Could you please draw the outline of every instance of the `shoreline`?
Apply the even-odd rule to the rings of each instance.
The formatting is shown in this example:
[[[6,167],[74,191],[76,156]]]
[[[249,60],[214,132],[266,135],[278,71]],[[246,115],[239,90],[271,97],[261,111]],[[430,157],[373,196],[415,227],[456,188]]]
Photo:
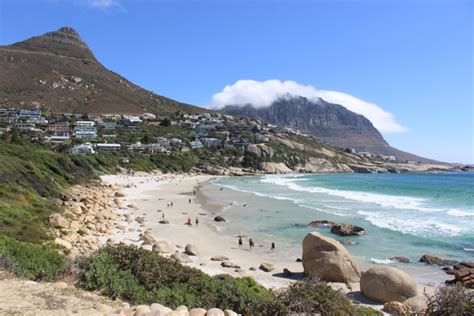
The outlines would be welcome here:
[[[200,270],[210,275],[227,274],[237,277],[250,276],[265,287],[275,289],[287,286],[300,275],[296,273],[294,278],[272,276],[276,273],[283,272],[284,267],[295,272],[301,270],[301,264],[296,262],[283,263],[264,259],[254,252],[249,252],[246,243],[242,249],[238,249],[237,240],[233,242],[220,237],[215,227],[211,224],[214,213],[218,213],[223,205],[215,205],[198,193],[194,197],[193,189],[217,176],[197,176],[165,175],[155,176],[147,175],[138,177],[128,176],[105,176],[101,177],[105,184],[111,184],[120,187],[125,195],[122,203],[128,207],[116,210],[119,216],[118,224],[127,228],[108,237],[103,237],[102,243],[106,243],[109,237],[115,242],[142,246],[140,235],[148,231],[157,242],[163,241],[171,243],[172,251],[161,255],[168,257],[177,251],[182,252],[188,243],[194,244],[200,253],[196,256],[188,256],[193,261],[185,264]],[[225,256],[230,260],[225,259],[241,268],[225,268],[221,266],[221,261],[211,261],[210,257]],[[263,263],[271,263],[275,269],[271,272],[264,272],[258,268]],[[159,224],[163,212],[170,224]],[[192,227],[184,225],[189,216],[192,221]],[[194,222],[196,216],[200,218],[200,222],[197,228]],[[152,245],[142,245],[143,248],[152,250]],[[172,200],[173,206],[167,206]],[[255,271],[249,269],[254,267]]]
[[[225,237],[218,229],[219,225],[214,224],[214,216],[224,214],[226,205],[207,195],[201,190],[207,183],[218,177],[205,175],[193,176],[172,174],[162,175],[143,174],[139,176],[111,175],[101,177],[103,183],[121,188],[124,195],[123,202],[124,208],[117,208],[118,220],[117,224],[124,226],[125,230],[118,230],[111,236],[103,237],[102,243],[107,243],[108,237],[112,238],[114,243],[121,243],[137,245],[152,251],[152,245],[143,245],[143,234],[150,234],[155,241],[168,243],[171,247],[169,252],[159,254],[165,257],[170,257],[174,252],[183,253],[187,244],[191,242],[197,249],[199,253],[195,256],[187,256],[192,261],[183,264],[200,270],[210,275],[227,274],[237,277],[248,276],[267,288],[276,289],[286,287],[293,282],[303,278],[303,268],[301,262],[264,258],[256,248],[252,253],[248,249],[247,239],[244,239],[244,247],[239,249],[236,238]],[[439,284],[429,272],[425,275],[415,274],[409,268],[407,272],[412,275],[417,283],[419,294],[432,293]],[[354,283],[349,286],[341,283],[330,283],[333,288],[340,289],[345,293],[359,291],[359,283]],[[240,267],[226,268],[221,266],[222,261],[213,261],[209,259],[216,256],[225,256],[232,263]],[[264,272],[258,268],[263,263],[270,263],[275,269],[270,272]],[[377,309],[382,309],[383,305],[366,302],[362,300],[364,304],[368,304]],[[369,267],[377,264],[360,264],[361,270],[365,270]],[[285,268],[294,273],[291,277],[282,274]],[[160,224],[159,221],[163,219],[162,213],[169,224]],[[448,277],[440,270],[439,274],[445,281]],[[187,218],[191,218],[192,226],[185,225]],[[200,220],[198,228],[194,221],[197,216]],[[168,206],[172,201],[174,206]],[[195,189],[197,194],[192,194]],[[225,225],[231,225],[230,221]]]

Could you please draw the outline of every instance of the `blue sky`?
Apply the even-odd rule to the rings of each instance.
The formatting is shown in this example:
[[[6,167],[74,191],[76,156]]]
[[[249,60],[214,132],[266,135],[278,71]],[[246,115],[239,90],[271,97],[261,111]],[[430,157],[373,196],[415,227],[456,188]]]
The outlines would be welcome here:
[[[407,1],[349,1],[223,1],[72,0],[0,0],[0,44],[5,45],[64,26],[71,26],[77,30],[106,67],[155,92],[185,102],[202,106],[210,106],[214,94],[240,80],[264,81],[269,79],[290,80],[319,89],[343,92],[374,104],[393,115],[397,123],[406,128],[404,132],[383,132],[385,138],[395,147],[427,157],[454,162],[474,163],[473,62],[473,2],[459,0]]]

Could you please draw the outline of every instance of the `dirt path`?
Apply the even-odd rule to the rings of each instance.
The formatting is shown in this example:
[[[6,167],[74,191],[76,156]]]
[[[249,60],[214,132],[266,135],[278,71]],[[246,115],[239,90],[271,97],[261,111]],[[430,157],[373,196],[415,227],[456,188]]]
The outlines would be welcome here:
[[[117,301],[112,301],[93,293],[84,291],[68,285],[63,282],[52,283],[40,282],[36,282],[20,279],[7,277],[5,272],[0,271],[0,315],[85,315],[89,316],[109,314],[124,311],[129,308],[128,304]]]

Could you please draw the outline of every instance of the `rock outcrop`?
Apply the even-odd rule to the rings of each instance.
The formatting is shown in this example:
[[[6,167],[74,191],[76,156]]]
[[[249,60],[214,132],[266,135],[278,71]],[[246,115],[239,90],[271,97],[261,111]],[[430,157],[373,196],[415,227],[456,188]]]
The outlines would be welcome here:
[[[286,166],[284,163],[268,162],[263,162],[259,164],[259,170],[260,170],[266,173],[276,174],[280,174],[293,173],[294,171]]]
[[[388,266],[376,266],[363,273],[360,282],[361,293],[367,298],[375,301],[384,303],[393,301],[402,302],[417,295],[417,287],[415,282],[409,274],[399,269]]]
[[[422,262],[429,264],[432,264],[442,266],[449,266],[458,263],[458,261],[454,260],[447,259],[443,259],[439,257],[427,254],[426,254],[422,256],[419,261]]]
[[[331,228],[331,233],[333,233],[342,236],[352,236],[357,235],[355,236],[360,236],[364,235],[365,231],[362,227],[357,226],[350,224],[334,224]]]
[[[454,275],[455,279],[451,281],[446,281],[449,283],[459,283],[468,288],[474,288],[474,262],[462,262],[453,266],[453,269],[448,270],[447,273],[450,274]]]
[[[323,236],[315,231],[307,235],[303,241],[303,249],[302,262],[305,275],[312,278],[318,278],[323,281],[342,282],[357,282],[360,278],[360,273],[356,263],[344,247],[337,241],[331,238]]]

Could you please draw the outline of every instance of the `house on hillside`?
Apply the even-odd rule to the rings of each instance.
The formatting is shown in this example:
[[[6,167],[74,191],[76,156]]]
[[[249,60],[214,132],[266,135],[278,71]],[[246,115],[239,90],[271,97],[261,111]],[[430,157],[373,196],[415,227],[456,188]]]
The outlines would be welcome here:
[[[115,152],[120,151],[121,147],[121,145],[120,144],[112,143],[100,143],[96,144],[97,151],[104,151]]]
[[[203,148],[204,146],[202,142],[198,140],[196,141],[192,141],[191,140],[190,145],[192,149],[196,149]]]
[[[221,143],[221,141],[219,139],[215,138],[201,138],[200,140],[204,147],[208,148],[211,147],[219,146]]]
[[[84,143],[86,144],[82,144],[74,146],[71,150],[71,153],[74,154],[91,154],[95,153],[92,144],[88,143]]]

